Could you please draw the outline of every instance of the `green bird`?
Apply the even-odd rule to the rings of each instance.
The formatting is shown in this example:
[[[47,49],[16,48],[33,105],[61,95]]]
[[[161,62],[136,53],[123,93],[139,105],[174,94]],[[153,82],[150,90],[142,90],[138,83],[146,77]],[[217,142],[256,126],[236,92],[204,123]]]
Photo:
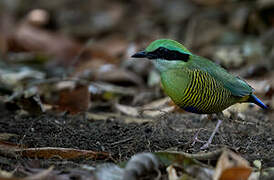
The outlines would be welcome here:
[[[223,117],[222,111],[228,107],[236,103],[242,103],[249,102],[254,103],[264,109],[269,108],[253,94],[254,89],[243,80],[242,79],[227,72],[225,69],[211,61],[203,57],[193,54],[181,44],[173,40],[167,39],[160,39],[155,41],[154,41],[143,51],[136,53],[131,57],[138,58],[145,58],[152,59],[155,66],[159,71],[164,92],[173,100],[176,105],[189,112],[201,114],[211,114],[216,113],[219,118],[218,122],[214,130],[206,144],[200,149],[205,149],[210,145],[215,134],[222,121]],[[195,138],[197,140],[198,132]]]

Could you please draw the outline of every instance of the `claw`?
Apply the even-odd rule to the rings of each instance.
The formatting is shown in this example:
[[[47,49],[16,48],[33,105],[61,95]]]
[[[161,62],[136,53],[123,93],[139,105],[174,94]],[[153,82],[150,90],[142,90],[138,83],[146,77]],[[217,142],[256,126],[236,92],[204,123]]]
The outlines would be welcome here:
[[[193,142],[192,142],[191,146],[194,146],[196,142],[206,143],[205,142],[205,141],[200,140],[199,141],[198,136],[200,132],[203,128],[200,128],[193,138]]]

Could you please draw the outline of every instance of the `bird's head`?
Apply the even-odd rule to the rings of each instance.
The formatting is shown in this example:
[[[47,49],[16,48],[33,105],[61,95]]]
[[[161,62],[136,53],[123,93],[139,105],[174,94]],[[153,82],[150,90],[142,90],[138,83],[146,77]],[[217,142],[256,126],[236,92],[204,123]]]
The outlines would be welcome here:
[[[132,57],[137,58],[146,58],[150,59],[155,60],[154,63],[155,64],[157,69],[161,71],[164,71],[171,68],[177,68],[182,66],[186,64],[190,59],[191,52],[187,50],[184,46],[176,41],[168,39],[160,39],[154,41],[143,51],[137,52],[136,54],[132,55]]]

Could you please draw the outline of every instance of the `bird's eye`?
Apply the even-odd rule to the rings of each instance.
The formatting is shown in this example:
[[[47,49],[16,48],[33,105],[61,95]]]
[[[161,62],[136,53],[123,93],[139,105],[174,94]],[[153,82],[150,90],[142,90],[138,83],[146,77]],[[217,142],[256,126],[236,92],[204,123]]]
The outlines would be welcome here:
[[[153,53],[154,52],[150,52],[146,54],[146,57],[149,59],[157,59],[158,58],[157,54]]]
[[[160,47],[158,48],[152,52],[147,53],[147,58],[152,59],[157,59],[174,60],[181,60],[187,62],[189,58],[189,54],[179,52],[179,51],[174,50],[170,50],[166,48],[162,47]]]
[[[161,47],[159,49],[160,54],[164,55],[168,53],[169,50],[165,48]]]

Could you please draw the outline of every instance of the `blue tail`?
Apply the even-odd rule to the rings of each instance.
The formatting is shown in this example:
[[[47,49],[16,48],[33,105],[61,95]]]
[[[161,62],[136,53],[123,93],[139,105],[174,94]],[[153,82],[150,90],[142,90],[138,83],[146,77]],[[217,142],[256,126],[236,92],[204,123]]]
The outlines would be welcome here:
[[[264,109],[268,109],[268,106],[267,106],[259,99],[254,95],[253,94],[251,95],[250,96],[248,100],[250,102],[254,103]]]

